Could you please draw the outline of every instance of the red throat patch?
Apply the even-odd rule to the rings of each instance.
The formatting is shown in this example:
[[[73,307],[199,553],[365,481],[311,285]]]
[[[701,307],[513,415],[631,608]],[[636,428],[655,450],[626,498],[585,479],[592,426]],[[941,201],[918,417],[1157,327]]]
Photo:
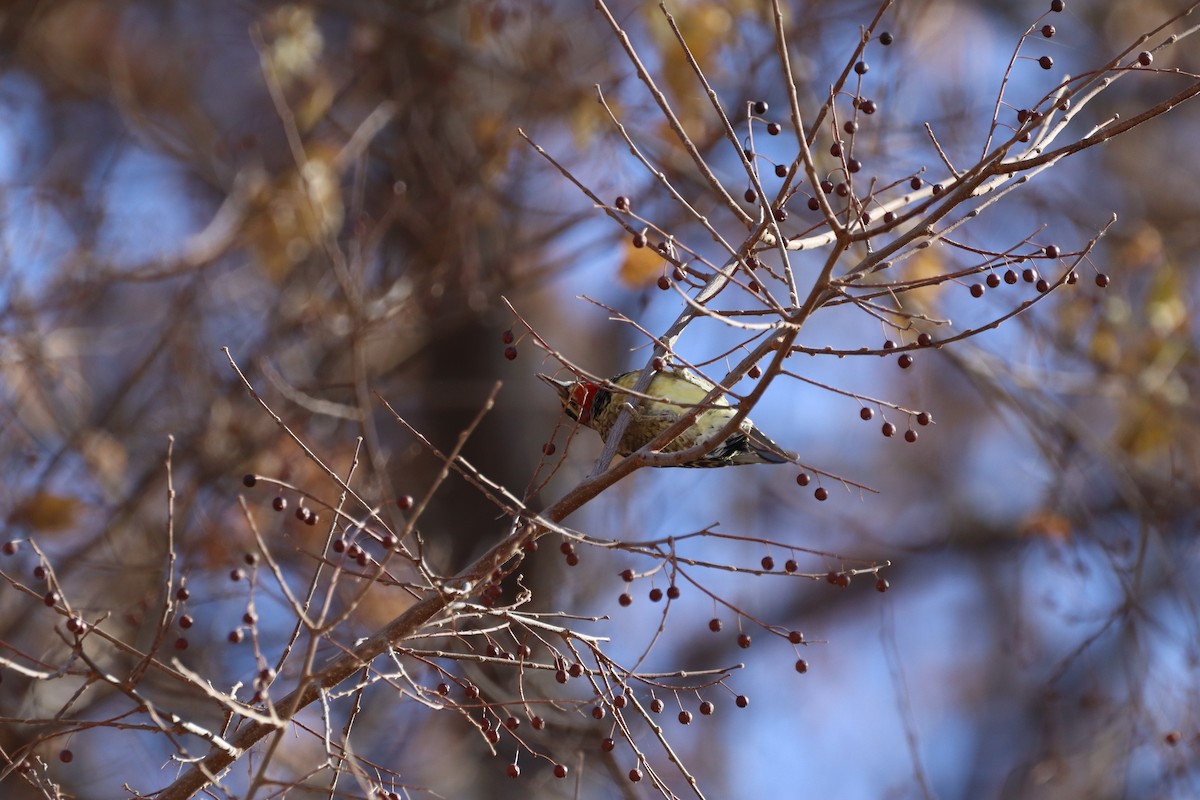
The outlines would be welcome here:
[[[567,409],[570,414],[581,423],[586,424],[591,421],[593,401],[598,388],[596,384],[583,382],[578,382],[571,389]]]

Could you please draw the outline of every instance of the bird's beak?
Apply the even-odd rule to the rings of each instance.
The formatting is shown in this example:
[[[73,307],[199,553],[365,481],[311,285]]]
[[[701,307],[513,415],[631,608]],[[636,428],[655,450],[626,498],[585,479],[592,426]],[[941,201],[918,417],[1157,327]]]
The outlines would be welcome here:
[[[566,403],[569,398],[572,383],[569,381],[559,381],[547,375],[539,373],[537,377],[555,389],[559,396],[561,402]]]

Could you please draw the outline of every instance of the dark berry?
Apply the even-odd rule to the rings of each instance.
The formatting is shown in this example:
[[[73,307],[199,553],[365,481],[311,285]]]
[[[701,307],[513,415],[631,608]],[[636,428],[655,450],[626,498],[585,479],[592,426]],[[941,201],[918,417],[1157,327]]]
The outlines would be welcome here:
[[[748,634],[742,633],[737,638],[737,643],[740,648],[744,649],[749,648],[751,642],[751,638]]]
[[[630,207],[629,199],[625,196],[618,196],[615,201],[615,206],[618,210],[627,212]]]
[[[893,43],[894,39],[893,35],[889,32],[886,31],[881,33],[879,37],[879,41],[882,45],[887,46]]]
[[[1049,56],[1043,56],[1038,59],[1038,62],[1042,69],[1047,70],[1051,70],[1054,64],[1053,59]]]
[[[511,346],[506,347],[504,351],[504,356],[506,359],[511,361],[516,359],[518,355],[517,347],[509,345]]]
[[[651,712],[656,713],[660,713],[664,708],[664,704],[662,700],[658,698],[654,698],[651,702],[649,707]]]
[[[1000,284],[1000,278],[994,273],[989,273],[985,280],[986,285],[990,288],[997,288]]]
[[[817,487],[814,491],[814,498],[819,501],[824,501],[828,499],[828,490],[824,487]]]
[[[666,593],[668,598],[673,600],[680,598],[680,591],[677,586],[672,584],[668,588]]]
[[[914,430],[910,429],[905,432],[904,437],[905,441],[911,443],[915,442],[918,438],[918,433]]]
[[[708,624],[709,630],[713,632],[720,632],[722,629],[722,623],[720,619],[716,618],[712,618]]]
[[[780,134],[781,130],[779,123],[772,122],[767,125],[767,133],[772,136],[776,136]]]
[[[626,593],[622,593],[618,599],[619,604],[623,607],[627,607],[632,604],[633,600],[632,596]]]
[[[885,422],[882,427],[882,432],[885,437],[892,437],[896,432],[896,427],[893,423],[889,422]]]
[[[1003,278],[1006,284],[1012,285],[1018,282],[1018,275],[1013,269],[1009,269],[1005,271]]]
[[[1153,55],[1147,51],[1141,51],[1137,58],[1138,64],[1145,67],[1150,65],[1153,60]]]
[[[753,106],[753,113],[760,116],[768,112],[769,106],[765,101],[758,100],[760,101],[754,101]]]
[[[770,556],[764,556],[761,560],[761,564],[763,569],[767,571],[771,571],[775,568],[775,564],[774,559]]]
[[[885,592],[889,589],[890,585],[888,581],[883,578],[879,578],[876,582],[875,587],[878,592]]]
[[[692,720],[692,714],[688,711],[684,710],[678,713],[678,720],[681,724],[686,725],[690,724]]]
[[[1110,281],[1109,277],[1105,274],[1101,273],[1096,275],[1095,280],[1096,285],[1101,288],[1105,288],[1109,285]]]
[[[808,665],[805,659],[798,659],[795,665],[795,669],[797,672],[802,674],[808,672]]]
[[[735,701],[736,705],[740,708],[744,708],[748,707],[749,703],[749,698],[744,695],[738,695]]]
[[[503,344],[507,345],[511,344],[515,341],[515,337],[513,331],[509,329],[502,332],[501,340]]]
[[[1049,24],[1045,24],[1041,29],[1042,35],[1046,38],[1051,38],[1055,35],[1056,31],[1055,26]]]
[[[979,283],[971,285],[969,290],[972,297],[977,298],[982,297],[985,291],[984,285]]]
[[[869,71],[869,65],[863,61],[858,61],[854,66],[854,70],[857,74],[862,75]]]
[[[897,361],[898,364],[901,369],[908,369],[913,363],[913,358],[910,354],[906,353],[900,356]]]
[[[788,635],[789,642],[795,645],[801,644],[804,640],[803,632],[797,631],[791,631]]]
[[[651,602],[658,602],[662,600],[663,596],[663,591],[656,587],[651,589],[648,596]]]
[[[600,746],[601,750],[605,752],[611,752],[615,747],[615,742],[611,737],[607,737],[602,740]]]
[[[798,563],[794,559],[790,559],[785,562],[784,568],[787,573],[794,573],[798,571]]]
[[[248,488],[252,488],[256,485],[257,477],[253,474],[247,474],[243,476],[242,481],[243,485]]]
[[[712,715],[715,710],[715,705],[710,701],[707,700],[700,703],[698,710],[701,715],[708,716]]]

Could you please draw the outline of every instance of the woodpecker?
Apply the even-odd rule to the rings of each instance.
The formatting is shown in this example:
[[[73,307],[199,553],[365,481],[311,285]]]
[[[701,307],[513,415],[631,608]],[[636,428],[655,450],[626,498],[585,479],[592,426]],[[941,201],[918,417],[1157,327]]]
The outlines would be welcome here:
[[[681,369],[671,368],[654,375],[644,394],[673,402],[644,399],[636,405],[636,411],[616,451],[626,457],[635,452],[673,424],[693,407],[703,402],[714,386],[693,373]],[[587,380],[561,381],[540,373],[538,377],[555,389],[567,414],[579,422],[592,428],[605,438],[620,415],[622,404],[634,398]],[[705,455],[676,466],[689,467],[718,467],[747,464],[790,462],[795,458],[766,436],[748,419],[743,419],[736,430],[722,441],[715,443]],[[711,407],[702,410],[687,429],[660,449],[662,453],[678,452],[702,443],[726,425],[736,412],[721,395],[708,402]],[[608,383],[624,388],[633,388],[641,371],[632,371],[612,378]]]

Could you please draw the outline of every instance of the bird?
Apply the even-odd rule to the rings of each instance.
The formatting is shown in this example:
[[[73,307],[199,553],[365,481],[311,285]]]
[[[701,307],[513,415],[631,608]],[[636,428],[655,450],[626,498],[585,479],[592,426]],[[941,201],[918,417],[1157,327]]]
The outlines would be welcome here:
[[[715,386],[686,369],[669,367],[655,374],[644,394],[663,400],[644,399],[636,405],[636,410],[617,448],[619,455],[629,456],[676,422],[679,418],[704,400]],[[584,379],[561,380],[539,373],[539,378],[555,389],[568,416],[595,430],[605,439],[618,418],[623,403],[634,400],[628,395],[606,387],[610,385],[631,389],[642,372],[638,370],[617,375],[603,384]],[[796,456],[783,449],[758,429],[748,418],[743,418],[735,430],[723,440],[715,443],[701,456],[674,466],[704,468],[766,463],[773,464],[794,462]],[[680,452],[702,443],[726,425],[737,412],[722,395],[709,401],[690,426],[659,450],[665,453]]]

